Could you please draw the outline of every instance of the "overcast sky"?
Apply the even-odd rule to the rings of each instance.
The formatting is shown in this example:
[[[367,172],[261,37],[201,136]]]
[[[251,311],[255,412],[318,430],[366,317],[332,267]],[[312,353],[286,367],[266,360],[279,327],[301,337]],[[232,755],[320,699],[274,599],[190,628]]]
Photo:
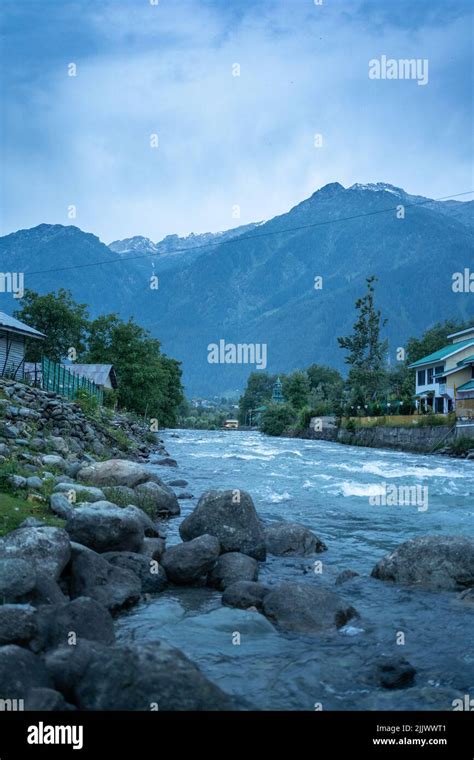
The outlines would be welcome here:
[[[79,0],[2,0],[2,115],[1,234],[43,223],[75,224],[107,241],[141,234],[158,241],[167,234],[222,230],[284,212],[325,184],[385,181],[429,197],[440,197],[473,189],[472,1],[461,0],[324,0],[320,6],[313,0],[158,0]],[[369,59],[382,57],[428,59],[429,83],[420,86],[415,80],[373,80],[368,77]],[[77,219],[67,218],[70,205],[77,206]],[[150,135],[158,134],[158,148],[150,147]],[[314,134],[322,134],[322,147],[315,147]],[[76,76],[67,75],[72,62],[77,66]],[[240,219],[235,218],[235,205],[240,206]]]

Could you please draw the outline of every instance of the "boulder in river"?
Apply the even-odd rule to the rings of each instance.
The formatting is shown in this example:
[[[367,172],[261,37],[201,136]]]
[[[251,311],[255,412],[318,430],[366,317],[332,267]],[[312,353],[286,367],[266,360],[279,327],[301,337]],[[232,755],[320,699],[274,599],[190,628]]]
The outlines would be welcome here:
[[[202,495],[196,507],[190,515],[184,519],[180,526],[180,535],[185,542],[204,534],[210,534],[219,539],[223,552],[241,552],[259,560],[265,560],[266,552],[264,534],[251,497],[246,491],[236,489],[224,491],[209,491]]]
[[[101,642],[105,644],[112,644],[115,640],[114,625],[113,620],[108,610],[100,603],[90,597],[78,597],[72,601],[56,604],[42,606],[36,613],[36,633],[29,647],[36,652],[64,645],[74,646],[83,639]],[[73,633],[76,640],[71,644],[70,637]]]
[[[134,488],[139,485],[148,481],[163,482],[159,478],[143,465],[132,461],[117,459],[114,459],[92,464],[81,469],[77,474],[77,478],[80,482],[100,488],[107,486],[111,487],[118,486],[125,486],[130,488]]]
[[[132,509],[118,507],[109,502],[98,502],[92,505],[77,507],[72,512],[65,527],[72,541],[87,546],[97,552],[114,551],[138,551],[142,544],[144,536],[144,529],[141,521]]]
[[[69,568],[70,575],[69,581],[71,598],[87,596],[97,601],[109,610],[114,611],[134,603],[139,599],[141,592],[141,583],[137,575],[130,570],[114,566],[106,560],[99,554],[84,546],[73,543],[71,546],[72,556]]]
[[[218,539],[211,535],[205,534],[187,542],[170,547],[165,551],[161,562],[170,580],[176,584],[185,584],[199,582],[212,569],[219,556],[221,548]]]
[[[256,581],[258,577],[258,564],[255,559],[239,552],[228,552],[219,557],[214,567],[209,574],[208,579],[208,585],[223,591],[230,585],[238,581]]]
[[[263,598],[263,611],[267,618],[284,630],[302,633],[317,633],[340,628],[357,615],[356,610],[340,598],[337,593],[319,585],[292,583],[285,583],[269,591]]]
[[[327,546],[313,533],[309,529],[298,523],[290,522],[279,522],[266,527],[264,532],[267,551],[271,554],[277,556],[307,556],[327,550]]]
[[[397,689],[412,686],[415,680],[416,670],[404,657],[392,657],[386,658],[376,663],[374,670],[374,677],[377,684],[387,689]]]
[[[474,586],[474,540],[460,536],[440,536],[419,537],[405,542],[381,559],[372,570],[372,576],[379,579],[414,586],[428,590],[460,590]]]
[[[82,641],[75,647],[62,647],[50,653],[46,658],[46,666],[57,690],[81,710],[108,711],[200,711],[231,710],[235,707],[231,698],[210,682],[192,662],[180,651],[157,639],[151,645],[129,646],[110,646]]]
[[[126,552],[109,552],[102,555],[107,561],[111,562],[114,566],[131,570],[140,578],[143,593],[157,593],[162,591],[167,585],[167,576],[162,566],[155,560],[140,553]]]
[[[164,538],[151,538],[145,537],[142,547],[140,549],[139,553],[151,559],[157,560],[159,562],[164,553],[166,547]]]
[[[359,577],[359,573],[350,569],[347,569],[338,574],[335,580],[335,585],[338,586],[343,584],[351,580],[356,577]]]
[[[157,465],[164,466],[177,467],[177,461],[172,458],[168,457],[164,457],[166,458],[161,459],[156,462]]]
[[[243,609],[254,608],[258,610],[262,610],[264,597],[270,591],[269,587],[257,582],[240,580],[231,584],[226,587],[222,597],[222,605]]]

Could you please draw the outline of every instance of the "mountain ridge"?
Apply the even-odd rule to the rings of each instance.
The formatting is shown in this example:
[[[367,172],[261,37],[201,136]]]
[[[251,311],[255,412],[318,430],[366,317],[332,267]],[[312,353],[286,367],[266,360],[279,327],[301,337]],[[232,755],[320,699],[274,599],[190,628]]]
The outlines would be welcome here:
[[[364,291],[366,276],[378,275],[377,302],[389,322],[386,332],[393,353],[411,335],[420,334],[436,320],[451,317],[473,319],[472,295],[452,293],[451,274],[467,267],[472,259],[473,201],[438,201],[410,194],[388,183],[355,184],[348,188],[331,182],[278,217],[219,233],[203,233],[182,238],[170,235],[157,243],[140,238],[162,248],[160,254],[140,253],[137,249],[117,251],[75,226],[41,225],[0,238],[0,259],[4,271],[25,271],[26,287],[43,292],[67,286],[78,301],[90,304],[92,316],[113,310],[125,318],[133,316],[162,341],[163,349],[183,362],[184,382],[190,394],[208,396],[242,388],[252,365],[210,365],[207,361],[207,346],[222,339],[236,343],[267,343],[269,372],[284,372],[316,362],[343,368],[343,354],[337,347],[336,335],[348,334],[354,320],[354,300]],[[19,304],[9,294],[0,294],[0,308],[10,313]],[[159,274],[159,290],[149,289],[150,275]],[[405,205],[405,219],[397,218],[396,208]],[[319,292],[314,286],[316,276],[324,278]]]

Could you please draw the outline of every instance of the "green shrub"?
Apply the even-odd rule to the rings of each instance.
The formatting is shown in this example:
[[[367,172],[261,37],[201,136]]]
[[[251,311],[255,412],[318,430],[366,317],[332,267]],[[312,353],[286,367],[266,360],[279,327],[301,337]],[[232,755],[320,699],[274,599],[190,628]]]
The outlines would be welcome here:
[[[106,409],[115,409],[117,405],[118,401],[118,391],[115,389],[104,389],[103,404]]]
[[[274,404],[264,411],[261,417],[260,429],[264,434],[272,436],[280,436],[296,422],[296,415],[294,409],[288,404]]]
[[[474,440],[467,436],[460,436],[453,441],[450,445],[450,448],[452,452],[458,455],[466,454],[469,450],[474,449]]]
[[[345,429],[350,433],[355,433],[356,431],[356,425],[355,421],[351,418],[349,418],[346,423],[345,425]]]
[[[135,445],[121,429],[109,427],[107,431],[110,436],[115,442],[120,449],[126,452],[130,451],[131,449],[135,448]]]
[[[121,507],[125,507],[131,505],[138,507],[148,514],[151,518],[156,519],[158,515],[157,509],[153,497],[147,494],[143,494],[135,493],[132,499],[122,493],[119,489],[112,487],[104,487],[103,490],[104,494],[109,501]]]
[[[91,417],[97,417],[99,408],[99,401],[97,396],[91,394],[84,389],[77,389],[75,396],[75,401],[81,408],[84,414]]]

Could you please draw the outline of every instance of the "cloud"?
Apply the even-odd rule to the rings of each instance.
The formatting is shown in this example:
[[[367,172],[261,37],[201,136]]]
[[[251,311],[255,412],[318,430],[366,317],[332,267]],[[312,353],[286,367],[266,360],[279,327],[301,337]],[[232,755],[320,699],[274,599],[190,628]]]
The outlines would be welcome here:
[[[471,189],[472,91],[469,28],[459,6],[432,1],[424,18],[403,2],[396,12],[381,11],[380,4],[339,2],[317,6],[309,0],[220,3],[194,0],[161,0],[158,7],[145,2],[93,2],[78,0],[67,8],[51,0],[7,7],[8,54],[11,59],[4,90],[8,108],[3,137],[5,156],[3,233],[43,222],[68,223],[67,208],[73,203],[77,208],[76,224],[108,241],[141,233],[157,241],[167,234],[223,229],[283,213],[326,182],[387,181],[413,192],[436,197]],[[369,59],[380,56],[429,58],[430,84],[421,88],[413,81],[370,81],[367,75]],[[77,77],[67,76],[67,64],[77,63]],[[314,147],[315,132],[323,134],[322,148]],[[150,148],[150,135],[157,133],[160,147]],[[240,76],[232,76],[234,63],[240,64]],[[241,219],[232,216],[236,205],[241,207]]]

